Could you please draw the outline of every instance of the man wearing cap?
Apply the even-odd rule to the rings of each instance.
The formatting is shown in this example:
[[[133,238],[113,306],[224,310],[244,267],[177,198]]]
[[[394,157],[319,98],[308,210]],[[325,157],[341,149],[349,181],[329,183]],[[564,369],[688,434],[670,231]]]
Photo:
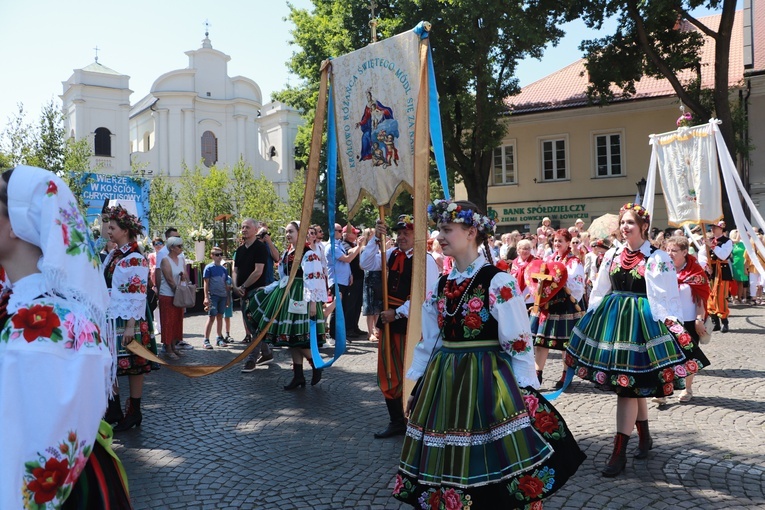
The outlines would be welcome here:
[[[707,303],[707,311],[714,324],[713,331],[720,331],[724,333],[729,331],[729,325],[728,320],[729,310],[727,301],[729,292],[729,282],[733,280],[732,272],[730,266],[730,258],[733,247],[732,241],[724,234],[726,225],[723,220],[712,226],[713,239],[706,239],[706,244],[710,254],[707,268],[712,284],[711,294]]]
[[[385,398],[390,418],[390,422],[385,430],[374,434],[375,438],[386,438],[404,434],[406,430],[406,420],[403,407],[404,366],[406,337],[409,316],[413,261],[414,235],[414,218],[410,215],[401,215],[393,230],[397,232],[397,246],[386,250],[387,279],[388,303],[389,308],[380,313],[380,323],[389,325],[390,338],[382,337],[378,354],[378,384]],[[361,269],[369,271],[380,271],[382,262],[380,252],[380,241],[387,232],[385,224],[378,219],[375,228],[376,237],[366,245],[361,254],[360,261]],[[426,288],[431,288],[436,284],[439,274],[435,259],[428,253],[426,260]],[[392,365],[388,367],[388,360],[385,354],[384,343],[389,341]]]
[[[577,218],[574,225],[579,232],[584,232],[585,228],[584,227],[584,223],[583,219],[579,218]]]

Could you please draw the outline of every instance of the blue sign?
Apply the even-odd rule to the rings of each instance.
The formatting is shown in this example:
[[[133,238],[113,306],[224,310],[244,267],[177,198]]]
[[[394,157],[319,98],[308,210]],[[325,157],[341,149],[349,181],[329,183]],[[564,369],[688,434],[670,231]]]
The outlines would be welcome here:
[[[150,236],[148,216],[150,181],[146,179],[106,174],[86,173],[82,178],[87,182],[83,189],[83,198],[87,206],[87,221],[91,223],[100,216],[104,208],[118,204],[123,206],[131,213],[137,215],[144,227],[144,235]]]

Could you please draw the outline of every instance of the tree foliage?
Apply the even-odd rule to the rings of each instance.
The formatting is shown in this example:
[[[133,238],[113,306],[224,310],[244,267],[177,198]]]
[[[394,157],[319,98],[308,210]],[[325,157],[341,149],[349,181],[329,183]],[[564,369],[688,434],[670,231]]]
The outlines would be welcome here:
[[[176,206],[176,199],[177,193],[172,183],[164,175],[157,175],[151,181],[149,199],[149,217],[150,231],[155,234],[163,234],[166,229],[171,226],[176,226],[178,219],[178,210]]]
[[[541,56],[544,46],[558,41],[563,32],[555,26],[565,15],[558,0],[540,0],[530,3],[511,3],[501,0],[392,0],[378,3],[380,22],[377,34],[383,39],[412,28],[421,20],[432,22],[431,43],[441,108],[448,171],[458,174],[465,184],[470,199],[485,209],[488,184],[493,153],[506,131],[500,116],[506,110],[504,99],[518,91],[518,83],[514,75],[517,62],[522,58]],[[314,8],[311,12],[291,6],[290,20],[294,23],[293,44],[299,47],[288,64],[290,69],[304,80],[303,86],[280,93],[276,97],[301,107],[307,113],[308,127],[315,107],[321,61],[330,56],[338,56],[370,43],[368,24],[370,14],[365,3],[351,0],[313,0]]]
[[[668,80],[682,103],[693,112],[696,123],[704,123],[714,116],[722,121],[721,129],[730,153],[735,153],[735,131],[729,96],[728,81],[731,38],[737,0],[567,0],[566,5],[573,10],[582,12],[582,16],[588,27],[599,29],[607,18],[614,18],[618,21],[614,33],[602,38],[583,41],[580,48],[585,52],[586,66],[590,79],[588,94],[593,102],[605,104],[616,98],[612,85],[620,89],[619,94],[628,97],[635,93],[635,83],[646,76]],[[714,75],[714,88],[710,91],[701,90],[701,75],[700,52],[703,46],[702,33],[715,40]],[[718,27],[711,27],[703,24],[691,14],[692,10],[702,6],[711,9],[720,9],[720,23]],[[698,30],[682,29],[684,19]],[[690,70],[693,78],[682,80],[681,74]]]

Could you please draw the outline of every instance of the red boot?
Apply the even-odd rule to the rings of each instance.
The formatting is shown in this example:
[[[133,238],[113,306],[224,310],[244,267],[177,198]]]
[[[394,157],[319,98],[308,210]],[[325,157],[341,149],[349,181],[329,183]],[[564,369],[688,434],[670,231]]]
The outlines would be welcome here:
[[[639,439],[638,449],[634,456],[637,459],[644,459],[648,457],[648,452],[652,449],[653,443],[650,433],[648,424],[648,420],[644,420],[640,421],[635,421]]]
[[[630,438],[628,435],[621,433],[616,433],[614,440],[614,450],[602,473],[603,477],[614,477],[623,471],[626,466],[626,450],[628,442]]]

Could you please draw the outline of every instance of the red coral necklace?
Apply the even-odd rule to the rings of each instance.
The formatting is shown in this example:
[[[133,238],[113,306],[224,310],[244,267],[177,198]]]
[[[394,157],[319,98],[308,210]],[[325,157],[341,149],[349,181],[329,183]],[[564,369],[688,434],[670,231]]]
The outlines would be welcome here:
[[[640,250],[632,251],[627,248],[620,255],[620,264],[623,269],[629,271],[636,267],[644,258],[643,254]]]

